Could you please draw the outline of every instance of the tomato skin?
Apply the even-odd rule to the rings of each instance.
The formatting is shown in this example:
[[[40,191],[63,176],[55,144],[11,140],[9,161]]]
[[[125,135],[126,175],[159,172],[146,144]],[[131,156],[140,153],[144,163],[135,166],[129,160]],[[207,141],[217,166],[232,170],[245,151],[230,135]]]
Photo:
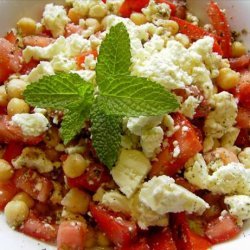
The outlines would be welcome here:
[[[23,143],[18,143],[14,142],[16,143],[10,142],[12,143],[7,144],[3,157],[3,159],[4,159],[10,163],[11,163],[11,161],[21,154],[24,147]]]
[[[179,126],[179,129],[170,137],[165,137],[165,141],[168,145],[167,147],[162,149],[162,150],[156,157],[157,160],[152,162],[152,168],[150,172],[150,176],[165,174],[171,176],[175,174],[182,168],[183,168],[186,161],[202,150],[202,145],[199,138],[198,134],[193,126],[181,113],[175,113],[172,115],[175,123],[175,126]],[[177,141],[180,149],[180,153],[177,157],[173,157],[173,153],[174,147],[172,142]],[[185,130],[182,128],[185,127]]]
[[[149,0],[125,0],[121,6],[119,10],[119,13],[124,17],[128,17],[132,14],[133,10],[135,12],[141,12],[141,9],[145,7],[149,4]]]
[[[222,10],[219,8],[218,4],[213,1],[210,1],[208,8],[208,15],[210,18],[210,20],[218,36],[220,36],[220,42],[221,48],[223,52],[223,56],[228,58],[231,57],[232,53],[231,37],[231,33],[229,25],[226,17]]]
[[[17,36],[15,35],[13,31],[9,31],[11,32],[8,32],[4,38],[10,42],[10,43],[15,44],[16,44],[17,40]]]
[[[238,112],[236,120],[237,120],[237,126],[240,128],[246,129],[250,129],[250,109],[247,109],[242,107],[238,107]]]
[[[0,182],[0,211],[4,209],[5,205],[13,198],[18,191],[18,190],[12,181],[7,181],[5,182]]]
[[[59,226],[57,237],[57,249],[60,250],[64,250],[65,248],[69,250],[84,250],[85,248],[85,243],[87,230],[87,226],[85,223],[78,221],[63,221]]]
[[[111,212],[99,205],[95,205],[94,203],[91,203],[89,209],[92,216],[101,230],[104,232],[109,239],[111,241],[117,246],[123,246],[130,245],[135,238],[137,234],[137,227],[135,223],[135,222],[127,220],[128,219],[123,219],[120,215],[118,216],[114,213]]]
[[[240,83],[238,88],[238,92],[239,104],[243,107],[248,108],[246,109],[250,109],[250,97],[249,99],[250,93],[250,82],[242,82],[244,83]]]
[[[47,201],[53,188],[53,185],[51,181],[45,177],[40,175],[36,172],[30,169],[29,169],[21,168],[23,169],[18,169],[15,173],[14,179],[15,181],[16,187],[21,189],[27,193],[33,198],[41,202],[43,202]],[[36,187],[39,186],[39,188]]]
[[[45,241],[46,242],[54,243],[56,240],[58,228],[58,226],[53,224],[49,224],[39,218],[31,211],[28,218],[27,219],[22,225],[19,229],[19,231],[34,238]]]
[[[95,59],[97,58],[98,54],[99,53],[95,50],[92,51],[84,52],[79,55],[75,57],[76,62],[79,69],[83,69],[84,67],[81,65],[85,62],[86,56],[91,55],[93,55]]]
[[[176,11],[176,5],[170,1],[166,0],[157,0],[154,2],[159,3],[166,3],[168,6],[169,4],[169,6],[171,10],[171,15],[175,15]]]
[[[142,238],[140,239],[136,242],[131,244],[131,245],[128,246],[128,245],[120,247],[116,247],[115,250],[149,250],[151,249],[148,243],[147,242],[146,238]]]
[[[106,167],[101,164],[97,163],[90,163],[90,165],[89,165],[81,176],[74,178],[67,178],[67,182],[70,187],[75,187],[87,189],[87,190],[95,192],[103,183],[108,182],[111,180],[111,176],[108,171]]]
[[[239,147],[250,147],[250,129],[240,129],[240,132],[236,140],[235,145]]]
[[[185,179],[182,177],[177,177],[175,180],[175,182],[176,184],[181,186],[193,193],[194,193],[200,189],[194,185],[190,183]]]
[[[32,70],[33,69],[39,64],[39,61],[36,60],[32,58],[28,63],[24,62],[23,61],[22,68],[20,71],[20,74],[29,74]]]
[[[235,58],[230,58],[229,61],[231,69],[238,71],[242,70],[248,67],[250,63],[250,55],[248,54],[246,55],[242,55],[241,57]]]
[[[206,235],[212,243],[219,243],[224,242],[237,236],[240,232],[240,228],[237,226],[236,221],[231,215],[227,214],[225,215],[223,215],[215,219],[209,223],[208,224],[206,229],[205,232]]]
[[[23,38],[23,42],[24,46],[32,46],[45,47],[49,45],[50,44],[56,40],[54,39],[49,37],[34,35],[30,35],[32,36],[27,36]]]

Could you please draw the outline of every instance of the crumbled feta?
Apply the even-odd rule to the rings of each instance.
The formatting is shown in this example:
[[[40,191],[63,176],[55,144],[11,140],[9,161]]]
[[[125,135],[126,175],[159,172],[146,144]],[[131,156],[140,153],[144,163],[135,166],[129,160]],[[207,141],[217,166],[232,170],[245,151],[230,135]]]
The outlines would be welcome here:
[[[124,193],[129,199],[133,194],[139,187],[141,183],[147,175],[151,168],[151,165],[149,161],[142,152],[135,150],[127,150],[123,149],[120,154],[117,162],[115,166],[111,171],[111,172],[113,179],[119,187],[122,193]]]
[[[25,136],[38,136],[42,134],[47,130],[49,126],[49,122],[47,118],[42,114],[38,113],[30,114],[23,113],[21,114],[17,114],[13,116],[12,115],[11,121],[13,124],[20,127],[22,131]]]
[[[90,54],[91,55],[87,55],[85,58],[85,60],[84,65],[83,65],[86,70],[94,70],[96,66],[97,61],[98,60],[94,58],[94,55]]]
[[[54,70],[55,71],[59,71],[68,72],[72,70],[76,70],[77,69],[76,62],[74,59],[69,59],[63,55],[59,54],[57,55],[55,55],[51,61],[51,64]]]
[[[250,219],[250,196],[244,195],[232,195],[234,196],[229,196],[225,197],[224,201],[225,203],[229,208],[229,213],[234,216],[238,219],[238,223],[241,227],[242,225],[244,220]]]
[[[229,147],[233,147],[238,136],[240,132],[240,129],[235,127],[232,127],[228,129],[228,133],[227,131],[223,136],[220,141],[222,147],[228,148]]]
[[[239,161],[245,166],[243,167],[250,169],[250,147],[246,147],[243,151],[238,154]]]
[[[83,79],[88,82],[96,83],[95,82],[96,76],[96,72],[91,70],[73,70],[69,72],[78,74],[82,79]]]
[[[198,100],[200,99],[193,97],[195,96],[190,96],[182,103],[181,108],[181,113],[185,115],[187,117],[191,119],[193,119],[194,114],[195,116],[196,110],[196,109],[199,105],[201,101],[202,100]]]
[[[119,14],[119,10],[121,6],[124,1],[125,0],[106,0],[106,4],[107,8],[109,14]]]
[[[175,125],[174,127],[174,122],[173,118],[170,115],[166,114],[168,115],[164,115],[162,122],[163,124],[167,129],[166,135],[169,137],[169,136],[173,135],[176,130]]]
[[[12,160],[12,165],[17,169],[24,167],[35,169],[40,173],[47,173],[52,171],[53,169],[53,163],[47,158],[45,154],[41,149],[33,147],[27,147],[23,149],[21,155],[19,155],[16,159]]]
[[[51,4],[47,4],[43,13],[42,23],[43,23],[48,30],[50,30],[54,38],[55,37],[59,37],[59,36],[64,34],[64,30],[66,25],[70,20],[67,15],[66,11],[63,6]]]
[[[195,213],[202,214],[210,206],[206,202],[199,197],[182,187],[176,184],[174,180],[170,177],[166,176],[161,176],[157,177],[153,177],[150,181],[144,183],[139,193],[139,201],[149,208],[161,215],[172,212],[176,213],[185,211],[189,213]]]

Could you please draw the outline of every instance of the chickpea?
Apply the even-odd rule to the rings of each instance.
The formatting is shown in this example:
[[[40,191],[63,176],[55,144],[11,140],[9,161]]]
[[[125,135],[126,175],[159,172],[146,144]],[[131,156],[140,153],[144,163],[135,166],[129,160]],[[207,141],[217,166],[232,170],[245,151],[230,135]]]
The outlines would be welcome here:
[[[93,228],[89,226],[87,231],[85,245],[86,248],[90,248],[95,246],[96,245],[96,241],[95,232]]]
[[[105,4],[99,5],[100,4],[95,4],[97,5],[92,6],[89,11],[89,16],[93,18],[102,18],[107,15],[107,9]]]
[[[106,235],[102,232],[98,231],[97,234],[97,242],[99,246],[105,247],[110,245],[110,242]]]
[[[20,19],[17,23],[17,28],[22,34],[22,35],[26,36],[24,35],[32,35],[36,33],[36,23],[32,18],[24,17]]]
[[[77,188],[72,188],[65,196],[61,202],[62,205],[66,207],[66,209],[74,213],[81,213],[83,214],[87,212],[88,211],[88,207],[90,200],[90,195],[83,191]]]
[[[69,155],[65,161],[63,163],[63,168],[64,172],[67,177],[74,178],[79,176],[83,174],[85,170],[88,166],[89,165],[89,161],[88,161],[81,156],[80,154],[76,153]]]
[[[224,90],[227,90],[235,87],[238,83],[240,78],[239,73],[238,73],[233,70],[229,68],[223,68],[219,70],[219,75],[216,79],[216,82],[217,86]]]
[[[137,25],[141,25],[146,23],[147,21],[147,20],[144,14],[140,13],[132,13],[130,16],[130,18],[132,21],[133,22]]]
[[[25,202],[16,200],[16,201],[9,201],[5,207],[4,212],[6,219],[7,222],[10,226],[15,228],[16,227],[22,224],[27,218],[29,214],[29,209],[26,203]]]
[[[14,173],[12,168],[10,164],[6,161],[4,159],[0,159],[0,181],[6,181],[10,179],[13,175],[13,173]]]
[[[1,85],[0,88],[0,106],[7,106],[8,102],[8,96],[6,92],[5,86],[3,85]]]
[[[239,57],[245,54],[246,54],[247,51],[246,48],[241,42],[236,41],[232,43],[232,56],[235,57]]]
[[[87,18],[85,22],[85,23],[88,28],[93,28],[94,32],[96,32],[100,30],[101,29],[101,25],[100,25],[99,21],[93,18]]]
[[[188,48],[190,45],[190,41],[188,37],[189,36],[184,35],[186,34],[177,33],[175,37],[175,39],[181,43],[185,48]]]
[[[179,26],[178,23],[172,20],[166,20],[164,23],[164,27],[173,35],[177,34],[179,30]]]
[[[13,79],[7,83],[6,87],[6,91],[9,99],[16,98],[23,99],[23,93],[27,85],[28,84],[24,81],[20,79]]]
[[[57,146],[60,142],[60,139],[59,132],[58,128],[54,127],[51,127],[47,132],[45,137],[44,140],[45,143],[48,148],[53,148]]]
[[[80,19],[82,18],[80,17],[82,17],[80,13],[78,13],[74,8],[70,8],[72,9],[69,9],[68,14],[68,16],[73,23],[78,24]]]
[[[9,116],[12,116],[16,114],[25,113],[29,113],[30,109],[29,105],[23,100],[18,98],[12,98],[9,102],[7,106],[7,112]]]
[[[18,192],[20,193],[16,194],[12,200],[15,201],[21,201],[25,203],[28,207],[28,208],[32,208],[35,204],[34,200],[26,193],[24,192]]]

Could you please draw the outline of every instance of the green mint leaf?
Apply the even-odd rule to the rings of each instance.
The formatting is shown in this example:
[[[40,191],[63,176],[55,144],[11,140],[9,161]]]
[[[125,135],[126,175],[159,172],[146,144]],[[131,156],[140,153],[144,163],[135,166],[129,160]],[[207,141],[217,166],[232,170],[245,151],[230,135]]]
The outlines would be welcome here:
[[[143,115],[147,116],[162,115],[173,111],[178,108],[179,105],[174,95],[164,89],[162,86],[144,78],[132,76],[118,76],[118,80],[114,79],[112,82],[107,82],[107,90],[100,93],[100,95],[98,98],[98,102],[106,113],[110,115],[133,116],[138,116]]]
[[[97,63],[96,68],[96,80],[98,84],[100,91],[104,91],[109,87],[105,84],[116,75],[129,75],[129,68],[131,65],[131,61],[130,42],[129,35],[124,24],[120,23],[115,26],[111,27],[110,31],[104,40],[101,45]]]
[[[106,114],[96,104],[91,112],[91,119],[92,125],[91,130],[93,145],[101,162],[103,162],[107,167],[111,169],[114,165],[117,159],[120,147],[121,140],[122,124],[122,118],[119,116],[113,116],[115,115],[110,116]]]
[[[92,85],[84,81],[79,75],[75,74],[58,73],[58,74],[52,76],[48,76],[44,77],[36,83],[30,85],[29,84],[24,93],[25,99],[29,104],[43,108],[51,108],[64,111],[63,121],[61,125],[61,135],[65,144],[66,144],[75,137],[75,135],[79,133],[85,122],[89,117],[90,111],[93,101],[93,89]]]

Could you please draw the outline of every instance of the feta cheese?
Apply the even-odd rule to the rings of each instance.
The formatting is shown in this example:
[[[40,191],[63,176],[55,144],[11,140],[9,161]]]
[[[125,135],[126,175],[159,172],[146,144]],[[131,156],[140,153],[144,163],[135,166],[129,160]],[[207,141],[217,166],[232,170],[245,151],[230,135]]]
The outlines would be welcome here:
[[[63,55],[59,54],[55,56],[54,56],[52,60],[51,59],[51,64],[54,70],[55,71],[70,72],[71,70],[75,70],[77,69],[76,62],[74,59],[69,59]]]
[[[13,116],[12,115],[11,122],[14,123],[12,124],[20,127],[22,131],[25,136],[38,136],[42,134],[47,130],[48,130],[49,125],[49,121],[48,120],[44,115],[39,113],[29,114],[24,113],[22,114],[17,114]]]
[[[235,127],[232,127],[228,129],[228,133],[227,131],[223,136],[220,141],[221,142],[221,146],[224,147],[228,148],[229,147],[233,147],[238,136],[240,132],[240,129]]]
[[[250,169],[250,147],[246,147],[243,151],[238,154],[239,161],[243,164],[245,168]]]
[[[199,197],[182,187],[176,184],[174,180],[170,177],[166,176],[161,176],[157,177],[153,177],[150,181],[144,183],[139,193],[139,201],[149,208],[161,215],[172,212],[176,213],[185,211],[189,213],[195,213],[202,214],[210,206],[206,202]]]
[[[229,207],[229,213],[234,216],[238,219],[238,223],[241,227],[243,225],[243,221],[249,219],[250,219],[250,196],[244,195],[235,195],[231,196],[226,196],[224,200],[225,204]]]
[[[119,10],[124,1],[125,0],[106,0],[106,4],[107,8],[109,14],[117,14],[115,15],[119,14]]]
[[[36,170],[40,173],[47,173],[52,171],[53,169],[53,163],[47,158],[45,154],[41,149],[33,147],[27,147],[23,149],[21,155],[19,155],[16,159],[12,160],[12,165],[13,163],[14,168],[19,169],[23,167],[31,168]]]
[[[196,109],[199,105],[201,101],[201,100],[198,99],[193,96],[190,96],[182,103],[181,108],[181,113],[185,115],[187,117],[191,119],[193,119],[193,117],[195,114],[196,113]]]
[[[47,4],[43,13],[43,15],[42,22],[48,30],[50,30],[54,38],[64,34],[64,30],[66,25],[70,20],[67,15],[66,11],[63,6],[56,5],[52,4]]]
[[[83,80],[84,80],[88,82],[96,83],[95,82],[96,76],[96,72],[91,70],[72,70],[69,72],[74,73],[78,74]]]
[[[119,187],[122,193],[124,193],[129,199],[133,194],[139,187],[141,183],[147,175],[151,168],[151,165],[149,161],[142,152],[135,150],[127,150],[123,149],[120,154],[117,162],[115,166],[111,171],[111,174],[115,182]]]

